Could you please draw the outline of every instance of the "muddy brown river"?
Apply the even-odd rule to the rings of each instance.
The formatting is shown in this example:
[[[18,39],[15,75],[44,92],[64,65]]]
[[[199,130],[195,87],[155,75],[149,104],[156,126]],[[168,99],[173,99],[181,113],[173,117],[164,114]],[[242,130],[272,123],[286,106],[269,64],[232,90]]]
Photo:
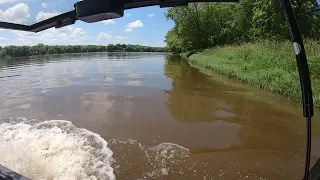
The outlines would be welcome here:
[[[177,56],[158,53],[91,53],[81,54],[28,57],[0,61],[0,163],[5,165],[33,179],[127,179],[131,180],[146,179],[192,180],[225,179],[250,179],[254,180],[263,179],[302,179],[304,170],[305,142],[305,120],[302,116],[301,105],[284,97],[241,84],[217,74],[193,67]],[[313,164],[320,156],[320,133],[319,110],[315,110],[316,114],[313,123],[313,141],[312,160]]]

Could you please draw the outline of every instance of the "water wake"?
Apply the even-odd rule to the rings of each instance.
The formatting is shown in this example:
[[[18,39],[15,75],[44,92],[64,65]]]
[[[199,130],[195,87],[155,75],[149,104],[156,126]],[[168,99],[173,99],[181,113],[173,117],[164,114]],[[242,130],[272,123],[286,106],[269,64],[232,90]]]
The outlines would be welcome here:
[[[169,176],[172,177],[181,177],[186,172],[185,167],[186,162],[189,158],[190,154],[190,150],[186,148],[176,144],[170,143],[162,143],[155,146],[148,147],[140,143],[135,140],[128,139],[124,140],[115,139],[111,139],[108,141],[110,146],[115,152],[114,157],[116,160],[114,164],[115,172],[120,179],[135,179],[139,180],[144,179],[162,179]]]
[[[78,128],[68,121],[58,120],[45,121],[43,122],[36,120],[30,120],[23,118],[0,119],[0,164],[5,166],[27,177],[35,180],[40,179],[57,179],[61,180],[66,179],[70,180],[89,179],[116,179],[111,166],[113,153],[108,147],[108,143],[98,135],[87,130]]]
[[[189,149],[172,143],[162,143],[152,147],[148,147],[134,140],[127,139],[123,140],[116,139],[112,139],[105,140],[98,135],[85,129],[75,127],[71,122],[63,120],[57,120],[43,121],[20,118],[11,118],[7,119],[0,119],[0,164],[5,166],[31,179],[36,180],[52,179],[53,180],[75,180],[90,179],[113,180],[117,178],[122,179],[161,179],[167,176],[179,177],[186,172],[184,165],[190,154]]]

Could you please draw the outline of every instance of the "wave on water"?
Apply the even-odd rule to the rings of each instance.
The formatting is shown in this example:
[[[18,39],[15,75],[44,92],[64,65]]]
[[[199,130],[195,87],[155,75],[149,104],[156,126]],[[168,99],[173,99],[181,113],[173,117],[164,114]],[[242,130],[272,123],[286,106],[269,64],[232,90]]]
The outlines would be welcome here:
[[[0,119],[0,164],[5,166],[25,176],[34,180],[41,179],[63,180],[64,179],[70,180],[93,179],[113,180],[115,177],[111,163],[113,163],[113,153],[108,146],[108,143],[98,135],[85,129],[75,127],[71,122],[62,120],[54,120],[46,121],[30,120],[23,118],[9,118],[7,119]]]
[[[117,178],[122,179],[161,179],[169,175],[171,177],[181,177],[188,171],[184,165],[188,159],[190,154],[190,150],[177,144],[169,143],[162,143],[155,146],[148,146],[144,145],[135,140],[127,139],[123,140],[117,139],[112,139],[105,140],[98,135],[85,129],[75,127],[71,122],[63,120],[56,120],[42,121],[33,119],[17,118],[9,118],[5,119],[0,119],[0,164],[33,180],[80,180],[84,179],[101,180],[113,180]]]
[[[186,171],[185,165],[190,155],[190,150],[177,144],[169,143],[162,143],[155,146],[149,147],[142,144],[135,140],[129,139],[123,140],[115,139],[111,139],[108,141],[110,146],[114,151],[116,153],[114,154],[115,162],[114,164],[115,172],[120,179],[135,179],[139,180],[144,179],[162,179],[169,175],[171,177],[179,177],[181,178]]]

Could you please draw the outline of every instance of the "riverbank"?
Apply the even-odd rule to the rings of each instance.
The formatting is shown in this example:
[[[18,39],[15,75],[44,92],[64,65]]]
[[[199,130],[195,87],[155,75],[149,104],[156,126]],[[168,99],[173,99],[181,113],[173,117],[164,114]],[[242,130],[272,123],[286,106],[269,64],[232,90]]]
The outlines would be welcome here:
[[[200,67],[212,70],[251,85],[259,87],[285,96],[293,100],[301,101],[301,96],[298,72],[292,45],[290,41],[284,42],[263,41],[265,42],[251,43],[235,46],[227,46],[210,49],[190,55],[190,53],[181,54],[186,57],[189,63],[196,65]],[[305,45],[309,62],[309,66],[311,74],[315,106],[320,107],[320,42],[311,41],[307,41]]]

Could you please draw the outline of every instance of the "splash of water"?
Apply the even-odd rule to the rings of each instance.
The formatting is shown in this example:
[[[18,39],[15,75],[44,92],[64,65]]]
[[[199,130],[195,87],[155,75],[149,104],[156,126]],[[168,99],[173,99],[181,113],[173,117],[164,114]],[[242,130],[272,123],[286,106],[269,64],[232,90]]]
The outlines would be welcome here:
[[[108,147],[108,143],[98,135],[87,130],[78,128],[68,121],[58,120],[54,120],[41,122],[37,120],[30,120],[23,118],[0,119],[0,164],[5,166],[27,177],[35,180],[39,179],[57,179],[61,180],[66,179],[70,180],[89,179],[116,179],[111,166],[113,153]]]
[[[115,151],[114,157],[116,160],[114,166],[116,174],[122,179],[135,179],[139,180],[146,179],[162,179],[169,176],[174,177],[181,176],[183,173],[184,165],[188,159],[190,155],[190,150],[177,144],[169,143],[162,143],[155,146],[149,147],[142,144],[135,140],[129,139],[124,140],[114,139],[109,139],[108,141],[110,146]],[[175,172],[175,170],[178,170],[182,172]]]

